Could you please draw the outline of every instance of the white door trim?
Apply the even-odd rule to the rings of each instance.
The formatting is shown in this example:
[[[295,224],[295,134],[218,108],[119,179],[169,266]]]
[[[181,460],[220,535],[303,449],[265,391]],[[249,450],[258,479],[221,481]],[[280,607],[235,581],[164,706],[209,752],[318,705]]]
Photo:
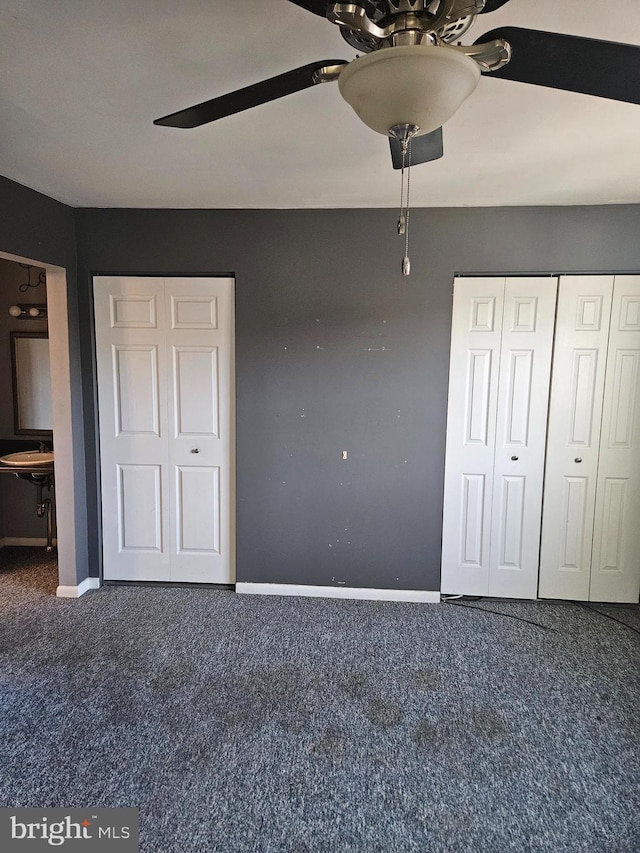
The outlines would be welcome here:
[[[69,330],[67,297],[68,289],[67,272],[65,268],[47,263],[37,259],[0,252],[0,257],[11,261],[42,267],[46,272],[49,344],[51,365],[56,367],[51,372],[53,430],[55,446],[55,477],[58,573],[59,583],[57,595],[66,595],[61,590],[84,586],[78,583],[78,556],[76,550],[75,481],[82,476],[80,461],[73,448]],[[86,585],[79,594],[90,588]]]

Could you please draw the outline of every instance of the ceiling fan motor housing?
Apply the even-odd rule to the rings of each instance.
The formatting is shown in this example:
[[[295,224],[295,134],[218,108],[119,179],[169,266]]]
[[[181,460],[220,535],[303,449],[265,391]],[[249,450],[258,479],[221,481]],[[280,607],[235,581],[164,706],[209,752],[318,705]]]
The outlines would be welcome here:
[[[386,37],[369,32],[356,25],[351,27],[341,24],[341,35],[353,47],[362,52],[371,52],[380,48],[404,44],[433,44],[437,41],[448,43],[459,39],[470,27],[478,13],[477,3],[483,4],[483,0],[367,0],[354,4],[334,4],[329,7],[329,19],[334,20],[330,10],[340,7],[345,10],[360,9],[374,25],[390,31]]]

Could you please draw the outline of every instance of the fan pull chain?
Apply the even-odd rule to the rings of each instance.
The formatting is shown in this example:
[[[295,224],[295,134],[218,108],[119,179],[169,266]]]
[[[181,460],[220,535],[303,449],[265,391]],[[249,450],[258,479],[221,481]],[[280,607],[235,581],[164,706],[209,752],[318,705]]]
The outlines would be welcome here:
[[[403,142],[402,147],[402,159],[401,182],[401,188],[400,209],[397,227],[398,235],[404,235],[406,231],[406,220],[404,202],[405,169],[406,149],[406,142]]]
[[[402,158],[400,214],[398,220],[398,235],[405,235],[405,251],[402,263],[402,274],[409,277],[411,265],[409,255],[409,227],[410,205],[410,181],[411,159],[411,139],[402,139]],[[406,172],[406,202],[405,199],[405,170]]]
[[[405,217],[405,254],[402,263],[402,272],[404,276],[410,276],[411,266],[409,254],[409,227],[410,205],[410,186],[411,164],[411,139],[405,144],[408,151],[407,182]],[[403,149],[403,160],[405,154]]]
[[[409,254],[409,228],[410,206],[410,180],[412,156],[411,143],[412,137],[420,132],[420,126],[411,124],[396,124],[389,129],[389,135],[401,143],[401,188],[400,211],[397,226],[398,235],[403,235],[405,239],[405,250],[402,262],[402,273],[405,277],[410,275],[411,266]],[[405,196],[405,172],[406,174],[406,199]]]

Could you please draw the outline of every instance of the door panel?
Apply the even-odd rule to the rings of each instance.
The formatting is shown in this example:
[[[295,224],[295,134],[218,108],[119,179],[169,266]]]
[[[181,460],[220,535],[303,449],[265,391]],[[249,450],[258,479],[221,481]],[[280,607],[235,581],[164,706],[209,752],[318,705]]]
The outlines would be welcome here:
[[[614,276],[562,276],[560,280],[549,421],[541,548],[539,595],[545,598],[588,600],[589,592],[600,437],[602,421],[602,406]]]
[[[101,472],[103,571],[105,580],[169,580],[168,483],[166,477],[168,458],[165,376],[167,372],[167,361],[163,345],[165,318],[162,279],[101,277],[94,280]]]
[[[600,445],[593,543],[593,557],[589,593],[590,600],[637,603],[640,591],[640,282],[640,276],[616,276],[615,280],[604,395],[602,432]]]
[[[511,350],[510,355],[508,377],[507,423],[505,433],[509,444],[513,447],[527,447],[530,422],[530,409],[532,394],[534,357],[534,350]]]
[[[456,278],[454,289],[443,520],[442,593],[486,595],[489,589],[490,532],[499,365],[505,278],[464,278]]]
[[[119,538],[120,551],[149,551],[162,552],[162,520],[161,473],[159,465],[117,465],[118,476],[117,487]]]
[[[218,416],[219,391],[218,386],[218,353],[216,347],[183,347],[173,347],[174,363],[175,437],[187,437],[201,435],[219,437]]]
[[[587,499],[589,492],[589,478],[568,476],[563,478],[562,486],[563,490],[562,510],[561,517],[564,522],[561,533],[562,537],[560,550],[559,565],[562,569],[572,571],[580,571],[586,556],[585,549],[588,545],[587,512]]]
[[[612,367],[613,380],[610,411],[607,419],[609,423],[609,447],[613,449],[620,449],[631,450],[633,445],[635,418],[637,406],[638,370],[640,351],[619,349],[615,351],[615,363]]]
[[[217,317],[217,297],[210,295],[179,294],[171,293],[171,310],[172,326],[173,330],[190,329],[205,329],[214,330],[218,328]]]
[[[113,349],[113,368],[116,415],[116,435],[150,435],[159,436],[159,396],[158,353],[157,346],[115,345]]]
[[[498,565],[507,569],[522,570],[522,536],[524,527],[525,495],[525,477],[517,476],[503,476],[502,481],[500,531],[501,535],[498,558]]]
[[[515,277],[506,279],[497,409],[491,536],[491,548],[488,595],[504,597],[536,598],[538,573],[542,494],[551,358],[555,318],[557,279],[553,277]]]
[[[600,390],[600,381],[601,375],[598,371],[598,363],[600,356],[604,360],[605,354],[596,349],[583,350],[575,349],[573,355],[571,382],[569,393],[570,407],[570,413],[568,421],[569,433],[567,440],[567,445],[575,448],[584,447],[591,447],[592,443],[593,420],[600,402],[597,394]]]
[[[576,295],[576,306],[577,304],[575,331],[588,331],[599,332],[608,327],[610,298],[608,293],[594,295]],[[586,285],[585,277],[575,277],[565,276],[563,281],[572,283],[572,287]],[[605,307],[604,328],[603,324],[603,306]],[[592,277],[591,281],[597,286],[597,282]]]
[[[130,295],[112,293],[109,298],[111,322],[111,328],[128,328],[132,329],[151,328],[157,328],[157,298],[156,294],[129,296]]]
[[[220,473],[219,468],[208,468],[185,466],[176,468],[177,480],[177,553],[192,552],[220,554],[220,497],[219,493]]]
[[[170,511],[175,523],[171,526],[172,579],[191,582],[231,583],[235,577],[232,567],[235,544],[231,519],[232,493],[232,468],[231,464],[233,408],[232,401],[232,307],[230,281],[226,279],[173,278],[166,280],[167,315],[171,318],[166,340],[172,351],[172,375],[168,402],[172,432],[169,451],[171,477],[177,488],[171,490]]]
[[[462,475],[462,513],[460,533],[460,547],[459,561],[462,566],[482,568],[483,558],[483,544],[485,504],[485,485],[486,477],[482,475]]]
[[[490,350],[470,350],[467,374],[467,387],[466,434],[466,444],[486,447],[488,443],[488,433],[490,418],[489,408],[491,401],[492,359],[494,353]]]

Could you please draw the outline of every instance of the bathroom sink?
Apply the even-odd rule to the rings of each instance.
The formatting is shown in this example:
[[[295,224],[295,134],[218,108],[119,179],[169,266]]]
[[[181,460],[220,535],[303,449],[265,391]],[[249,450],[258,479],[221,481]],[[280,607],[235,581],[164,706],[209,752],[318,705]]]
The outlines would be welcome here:
[[[0,462],[10,466],[21,467],[31,467],[43,465],[49,465],[53,463],[54,459],[54,453],[49,451],[42,452],[38,451],[23,451],[10,454],[0,457]]]

